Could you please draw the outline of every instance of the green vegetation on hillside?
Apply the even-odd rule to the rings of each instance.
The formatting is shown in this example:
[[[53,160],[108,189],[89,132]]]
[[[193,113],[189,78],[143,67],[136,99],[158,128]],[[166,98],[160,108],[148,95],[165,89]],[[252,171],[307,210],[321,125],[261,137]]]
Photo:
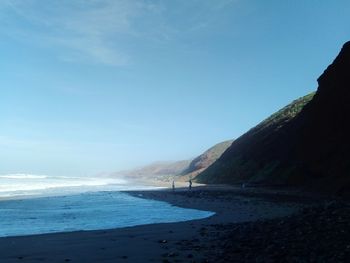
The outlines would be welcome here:
[[[283,148],[283,141],[275,142],[274,135],[283,127],[298,115],[307,104],[313,99],[315,92],[311,93],[294,101],[269,117],[253,128],[236,140],[218,160],[196,177],[196,182],[207,183],[224,183],[255,182],[264,181],[268,175],[278,168],[279,162],[278,156],[275,156],[276,152],[274,147]]]
[[[255,127],[254,129],[257,130],[261,130],[266,128],[275,124],[277,124],[281,125],[289,121],[295,117],[304,107],[314,96],[316,92],[311,93],[296,100],[295,100],[291,103],[280,110],[273,114]]]

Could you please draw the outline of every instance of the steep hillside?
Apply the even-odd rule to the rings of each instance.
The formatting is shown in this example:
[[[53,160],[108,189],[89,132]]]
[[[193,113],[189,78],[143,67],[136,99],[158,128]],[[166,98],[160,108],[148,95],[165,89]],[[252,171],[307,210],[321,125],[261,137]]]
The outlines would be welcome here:
[[[295,173],[303,173],[313,180],[313,187],[322,188],[326,188],[341,191],[345,194],[350,185],[350,122],[350,41],[343,46],[340,53],[335,60],[325,71],[318,80],[319,85],[317,93],[315,97],[308,107],[300,115],[293,124],[290,130],[295,130],[297,134],[296,147],[292,149],[293,162],[292,163],[295,168],[293,178],[297,177]]]
[[[344,46],[337,58],[326,70],[318,80],[319,86],[317,92],[311,101],[313,93],[294,102],[269,118],[236,140],[226,152],[211,166],[196,178],[198,182],[213,183],[229,183],[250,182],[266,184],[283,184],[315,188],[321,190],[345,192],[350,183],[350,143],[349,139],[350,89],[350,44],[348,41]]]
[[[232,143],[225,153],[211,166],[195,179],[200,182],[211,183],[229,183],[251,181],[257,181],[262,178],[272,169],[276,166],[276,162],[277,157],[272,148],[276,142],[275,135],[287,124],[298,115],[305,105],[311,101],[315,92],[294,101],[262,122]],[[279,141],[277,147],[283,147],[283,141]]]
[[[199,156],[194,159],[189,165],[182,173],[182,175],[191,174],[193,177],[207,168],[212,164],[226,151],[228,147],[232,144],[233,140],[229,140],[217,144],[212,147]]]

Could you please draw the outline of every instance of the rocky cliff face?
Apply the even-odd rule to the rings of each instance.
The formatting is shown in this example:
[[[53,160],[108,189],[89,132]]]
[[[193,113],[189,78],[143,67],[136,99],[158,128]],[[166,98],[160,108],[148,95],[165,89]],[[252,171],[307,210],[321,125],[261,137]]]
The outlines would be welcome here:
[[[350,183],[350,143],[349,138],[350,90],[350,43],[346,43],[335,60],[318,79],[319,87],[314,97],[310,95],[296,101],[271,117],[235,141],[227,151],[211,166],[197,177],[198,182],[213,183],[227,183],[250,182],[266,184],[283,184],[309,187],[326,190],[345,191]]]

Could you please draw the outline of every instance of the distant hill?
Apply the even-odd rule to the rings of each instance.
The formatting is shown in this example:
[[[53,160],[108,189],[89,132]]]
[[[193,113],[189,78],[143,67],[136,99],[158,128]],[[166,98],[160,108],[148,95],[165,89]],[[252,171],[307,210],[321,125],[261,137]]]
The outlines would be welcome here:
[[[228,147],[232,144],[233,140],[229,140],[217,144],[212,147],[194,159],[189,165],[181,174],[182,175],[187,175],[193,177],[194,177],[207,168],[212,164],[226,151]]]
[[[111,176],[121,176],[131,180],[154,181],[171,181],[174,179],[177,181],[187,181],[190,177],[193,178],[199,173],[204,170],[218,159],[227,148],[232,144],[233,140],[229,140],[217,144],[209,149],[199,156],[192,160],[186,160],[171,162],[155,162],[149,165],[144,166],[139,168],[115,173]]]
[[[192,160],[180,160],[182,161],[166,162],[155,162],[149,165],[144,166],[133,170],[123,171],[116,173],[124,176],[130,179],[153,180],[167,180],[168,177],[180,174],[188,167]]]
[[[266,184],[279,184],[299,186],[321,190],[345,193],[350,185],[350,131],[349,127],[350,105],[350,41],[344,45],[337,58],[325,71],[318,80],[319,85],[316,95],[312,94],[295,101],[260,124],[236,140],[220,158],[206,170],[197,176],[196,181],[206,183],[231,183],[248,182]]]

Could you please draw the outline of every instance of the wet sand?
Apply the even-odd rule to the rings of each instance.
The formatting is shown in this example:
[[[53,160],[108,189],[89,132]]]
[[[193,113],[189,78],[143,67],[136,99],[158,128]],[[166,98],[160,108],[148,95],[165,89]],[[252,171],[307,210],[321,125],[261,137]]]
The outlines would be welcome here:
[[[138,197],[165,201],[177,206],[210,211],[215,211],[215,215],[209,218],[184,222],[146,225],[118,229],[91,231],[86,231],[0,238],[0,263],[15,262],[76,262],[85,263],[92,262],[97,263],[112,262],[212,262],[217,254],[224,248],[219,246],[219,241],[214,238],[227,230],[227,228],[220,229],[220,225],[236,224],[283,217],[296,213],[311,203],[302,195],[286,193],[282,191],[250,189],[242,189],[224,186],[198,186],[189,191],[186,187],[174,190],[133,191],[128,193]]]

